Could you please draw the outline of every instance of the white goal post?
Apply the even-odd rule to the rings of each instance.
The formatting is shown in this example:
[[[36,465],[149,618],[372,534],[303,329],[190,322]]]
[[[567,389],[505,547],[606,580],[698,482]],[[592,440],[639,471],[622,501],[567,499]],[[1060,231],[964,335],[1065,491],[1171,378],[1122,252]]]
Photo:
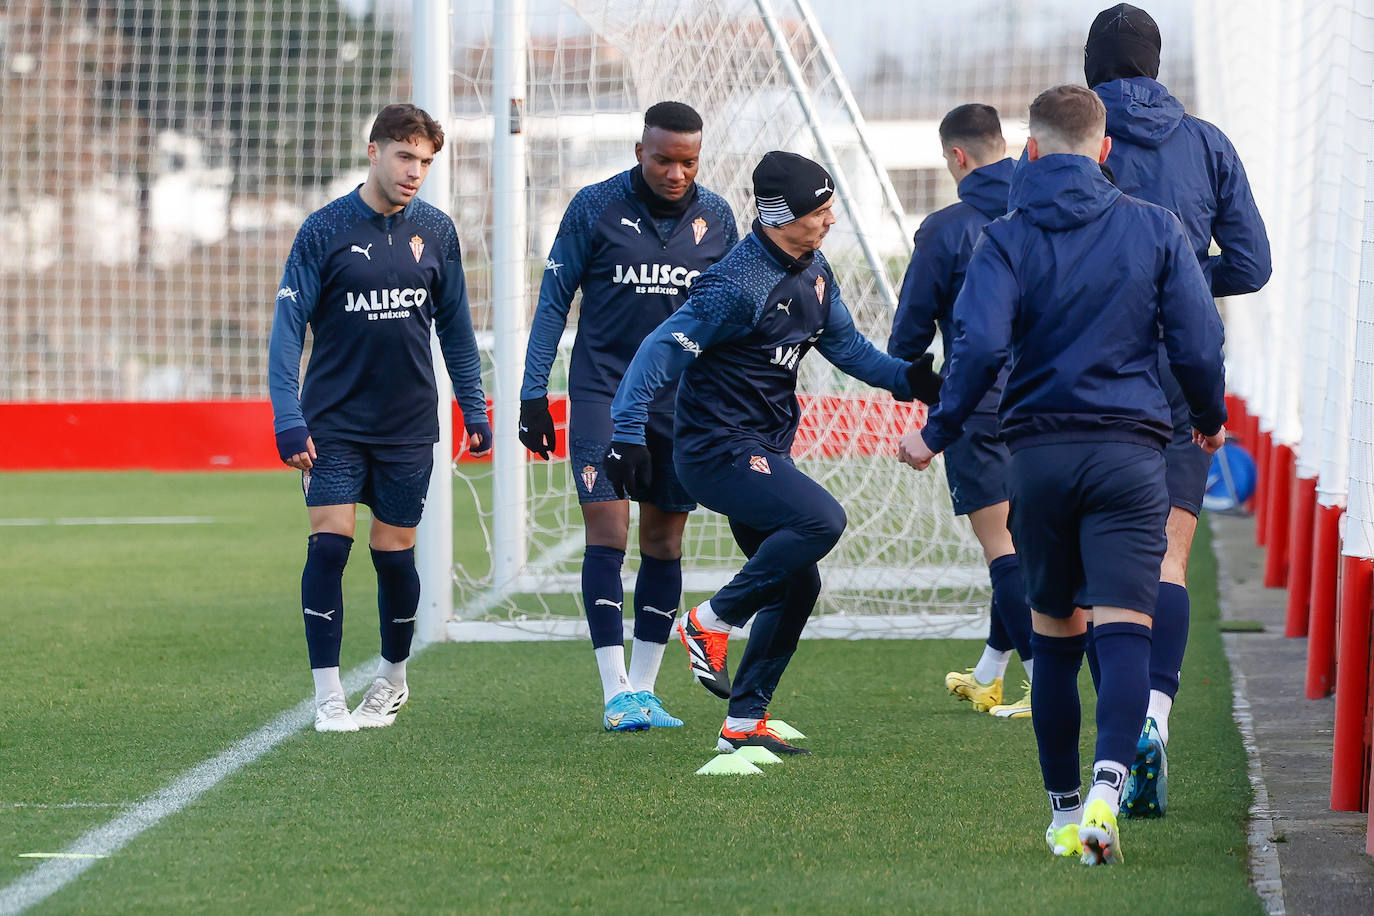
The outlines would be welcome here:
[[[576,190],[629,167],[645,107],[671,98],[693,104],[705,121],[700,182],[730,200],[743,234],[754,215],[749,175],[767,149],[788,149],[823,161],[836,177],[841,220],[828,237],[825,250],[858,326],[880,346],[886,341],[896,301],[895,288],[910,252],[907,224],[891,182],[874,155],[857,105],[805,0],[564,0],[555,12],[526,13],[523,2],[498,2],[490,9],[453,5],[450,34],[460,37],[446,81],[455,89],[445,126],[454,177],[450,211],[459,225],[472,298],[484,346],[485,378],[495,420],[496,450],[492,463],[458,462],[454,467],[458,559],[451,569],[455,611],[445,618],[440,603],[424,601],[429,638],[547,638],[585,633],[578,592],[583,530],[566,458],[547,463],[531,459],[515,437],[525,340],[545,257],[563,212]],[[973,635],[981,631],[989,588],[980,550],[966,523],[953,518],[942,471],[918,474],[894,461],[896,440],[924,411],[847,378],[818,355],[803,364],[800,389],[807,408],[794,452],[801,466],[838,496],[850,516],[849,530],[822,567],[825,590],[808,632],[850,636]],[[742,563],[723,518],[701,508],[690,519],[684,545],[684,589],[688,596],[711,593]],[[569,328],[550,386],[557,417],[574,325]],[[444,590],[446,569],[439,563],[424,570],[426,594]],[[632,547],[626,567],[628,589],[638,558]],[[566,446],[566,425],[559,421],[560,444]]]

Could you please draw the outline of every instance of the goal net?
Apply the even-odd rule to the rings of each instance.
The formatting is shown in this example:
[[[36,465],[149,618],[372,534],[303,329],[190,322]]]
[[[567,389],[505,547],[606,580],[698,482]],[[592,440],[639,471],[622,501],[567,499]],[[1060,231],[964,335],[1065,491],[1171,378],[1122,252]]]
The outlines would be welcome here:
[[[555,12],[528,11],[528,80],[524,118],[527,148],[529,309],[562,213],[578,189],[630,167],[645,108],[661,99],[683,100],[702,113],[705,123],[700,182],[732,203],[743,235],[754,217],[750,174],[765,151],[784,148],[825,162],[837,179],[839,220],[824,247],[858,327],[882,347],[895,309],[895,291],[910,252],[909,230],[886,174],[867,147],[863,121],[814,18],[801,0],[567,0]],[[953,518],[942,470],[917,473],[895,462],[896,438],[923,420],[924,407],[900,403],[843,375],[818,355],[803,362],[799,387],[805,413],[793,452],[800,466],[837,496],[848,511],[849,529],[822,567],[824,589],[814,628],[833,634],[947,634],[968,625],[988,598],[987,571],[967,523]],[[494,466],[458,462],[455,501],[460,528],[455,606],[464,623],[449,628],[458,638],[469,621],[495,623],[527,634],[572,634],[582,622],[579,592],[584,530],[566,454],[547,464],[525,455],[524,565],[512,580],[494,583],[489,557],[503,535],[500,515],[491,508]],[[456,8],[453,134],[465,139],[455,161],[456,219],[469,231],[490,219],[483,175],[491,130],[490,9]],[[690,517],[684,544],[684,588],[689,596],[709,594],[726,582],[742,562],[723,518],[702,508]],[[550,385],[561,445],[566,449],[563,396],[577,310],[577,302]],[[481,261],[481,237],[464,238],[468,265]],[[496,422],[513,423],[517,405],[497,403]],[[486,301],[480,272],[469,267],[475,302]],[[638,556],[632,547],[626,567],[626,587],[631,589]],[[486,551],[463,551],[461,540],[481,536]]]

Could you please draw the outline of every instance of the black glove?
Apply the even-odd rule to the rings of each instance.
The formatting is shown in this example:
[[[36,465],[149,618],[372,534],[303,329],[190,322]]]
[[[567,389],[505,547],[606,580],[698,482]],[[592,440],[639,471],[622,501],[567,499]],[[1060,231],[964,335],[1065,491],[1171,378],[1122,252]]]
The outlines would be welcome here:
[[[652,461],[647,445],[612,440],[603,460],[605,473],[618,498],[637,500],[647,497],[652,478]]]
[[[297,454],[308,452],[308,444],[309,434],[306,426],[298,426],[276,433],[275,438],[280,459],[285,463]]]
[[[484,415],[469,421],[465,421],[464,428],[468,438],[468,447],[471,454],[479,457],[489,452],[493,444],[493,434],[491,426]]]
[[[536,398],[522,400],[520,404],[519,427],[519,441],[530,451],[538,455],[544,460],[548,460],[556,449],[556,432],[553,419],[549,410],[547,395]]]
[[[908,386],[914,398],[930,406],[938,404],[942,378],[933,368],[933,355],[927,352],[910,364],[905,374]]]

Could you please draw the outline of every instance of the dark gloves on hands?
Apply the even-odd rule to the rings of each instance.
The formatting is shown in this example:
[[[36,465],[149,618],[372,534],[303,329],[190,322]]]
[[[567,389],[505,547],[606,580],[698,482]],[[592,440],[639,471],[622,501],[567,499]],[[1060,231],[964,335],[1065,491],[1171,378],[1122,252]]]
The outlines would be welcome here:
[[[521,401],[519,420],[519,441],[530,451],[539,455],[543,460],[548,460],[556,449],[556,433],[553,419],[549,409],[547,395]]]
[[[910,364],[905,374],[908,385],[915,399],[932,406],[938,403],[942,380],[940,374],[933,369],[933,355],[927,352]]]
[[[619,498],[638,500],[647,497],[652,478],[652,463],[650,453],[646,445],[612,440],[603,461],[606,476]]]

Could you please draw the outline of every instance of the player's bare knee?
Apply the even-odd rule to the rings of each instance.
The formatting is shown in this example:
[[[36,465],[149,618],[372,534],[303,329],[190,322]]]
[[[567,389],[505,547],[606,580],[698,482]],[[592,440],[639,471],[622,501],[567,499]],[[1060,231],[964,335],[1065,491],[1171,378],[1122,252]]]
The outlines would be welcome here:
[[[639,531],[639,547],[641,554],[661,560],[669,561],[679,559],[682,554],[682,542],[687,517],[687,513],[666,512],[649,503],[641,504]]]
[[[398,551],[414,548],[416,540],[416,529],[390,525],[379,521],[374,518],[369,535],[369,544],[372,549],[380,551]]]
[[[603,546],[623,551],[627,548],[629,521],[629,512],[628,503],[622,500],[596,503],[587,503],[582,506],[586,533],[586,542],[588,546]]]

